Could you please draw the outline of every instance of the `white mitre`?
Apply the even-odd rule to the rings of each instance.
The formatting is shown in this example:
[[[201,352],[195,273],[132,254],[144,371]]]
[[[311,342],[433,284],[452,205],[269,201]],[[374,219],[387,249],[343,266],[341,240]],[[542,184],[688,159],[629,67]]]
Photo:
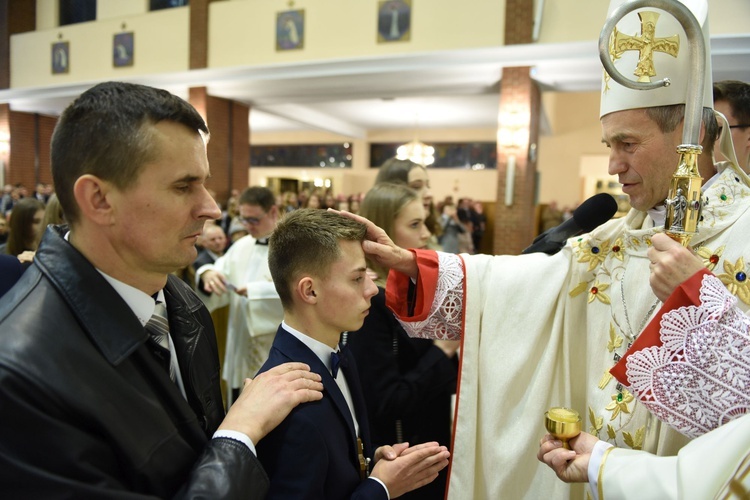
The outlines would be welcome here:
[[[633,90],[620,85],[603,72],[600,117],[616,111],[686,103],[688,79],[691,69],[689,45],[685,31],[679,22],[668,12],[650,7],[631,11],[619,21],[610,39],[609,48],[610,56],[615,66],[622,75],[635,81],[652,82],[668,77],[672,82],[670,86],[652,90]],[[705,76],[703,107],[713,108],[713,101],[707,0],[672,0],[688,7],[702,28],[706,54]],[[612,0],[608,12],[608,19],[615,9],[629,0]]]

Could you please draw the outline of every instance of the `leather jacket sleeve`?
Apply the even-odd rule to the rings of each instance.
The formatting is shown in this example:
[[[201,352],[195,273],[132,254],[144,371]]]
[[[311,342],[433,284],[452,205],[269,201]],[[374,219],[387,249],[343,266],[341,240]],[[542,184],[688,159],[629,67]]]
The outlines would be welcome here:
[[[269,485],[269,480],[255,455],[243,444],[232,439],[224,438],[211,439],[191,473],[189,481],[175,498],[184,499],[200,499],[213,498],[220,499],[239,498],[255,500],[261,500],[265,498]]]

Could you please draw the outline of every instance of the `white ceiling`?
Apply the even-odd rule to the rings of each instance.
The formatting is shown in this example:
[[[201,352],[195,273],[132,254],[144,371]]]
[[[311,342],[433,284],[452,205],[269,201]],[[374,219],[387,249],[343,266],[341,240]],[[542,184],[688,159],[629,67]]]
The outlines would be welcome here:
[[[416,128],[479,128],[496,126],[502,70],[507,66],[531,66],[533,77],[544,91],[593,91],[599,89],[601,73],[596,44],[592,41],[550,45],[536,44],[391,56],[317,62],[301,64],[195,70],[186,72],[145,76],[130,81],[162,87],[186,98],[190,87],[206,86],[210,95],[237,100],[251,106],[250,126],[252,133],[297,130],[324,130],[355,138],[365,138],[368,130]],[[0,102],[9,102],[13,110],[57,115],[74,97],[96,82],[38,88],[0,90]],[[733,79],[750,82],[750,34],[713,37],[711,41],[714,80]]]

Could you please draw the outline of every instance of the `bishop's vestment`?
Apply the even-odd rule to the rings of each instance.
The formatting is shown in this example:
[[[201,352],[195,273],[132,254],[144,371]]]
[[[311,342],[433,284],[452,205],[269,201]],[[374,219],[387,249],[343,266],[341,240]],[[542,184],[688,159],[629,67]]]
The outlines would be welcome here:
[[[621,448],[641,449],[660,455],[675,455],[690,439],[658,421],[609,371],[661,305],[650,290],[648,250],[651,236],[658,230],[648,214],[633,209],[623,218],[610,221],[588,234],[570,240],[557,255],[531,254],[518,256],[456,255],[416,250],[419,271],[413,312],[408,310],[410,279],[392,271],[387,287],[388,303],[411,335],[436,338],[462,339],[462,355],[449,493],[450,499],[541,498],[567,498],[571,489],[535,458],[539,440],[544,433],[543,413],[552,406],[568,406],[581,412],[583,429]],[[717,165],[719,172],[703,192],[704,206],[699,233],[690,242],[709,268],[739,297],[742,310],[750,308],[750,285],[745,278],[750,255],[750,178],[728,162]]]

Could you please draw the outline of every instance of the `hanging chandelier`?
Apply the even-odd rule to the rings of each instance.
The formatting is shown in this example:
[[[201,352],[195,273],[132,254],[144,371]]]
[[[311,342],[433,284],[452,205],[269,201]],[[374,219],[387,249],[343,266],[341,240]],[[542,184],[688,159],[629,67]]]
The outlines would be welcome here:
[[[435,150],[434,147],[427,145],[415,139],[409,143],[399,146],[397,150],[396,158],[400,160],[409,160],[422,165],[427,166],[433,164],[435,160],[434,155]]]

